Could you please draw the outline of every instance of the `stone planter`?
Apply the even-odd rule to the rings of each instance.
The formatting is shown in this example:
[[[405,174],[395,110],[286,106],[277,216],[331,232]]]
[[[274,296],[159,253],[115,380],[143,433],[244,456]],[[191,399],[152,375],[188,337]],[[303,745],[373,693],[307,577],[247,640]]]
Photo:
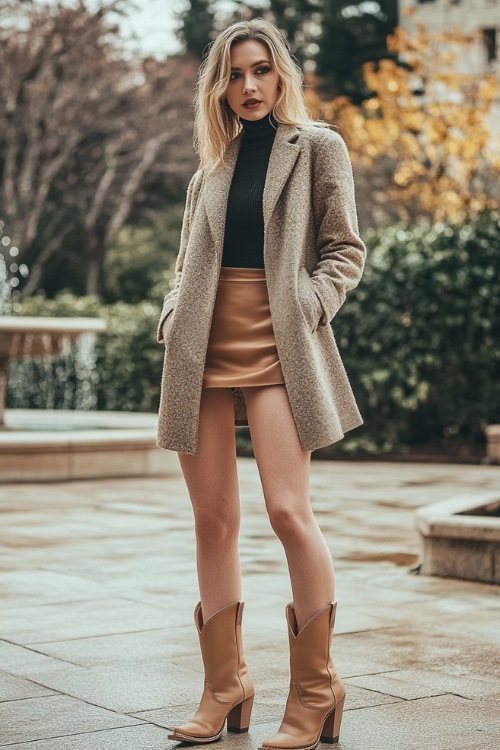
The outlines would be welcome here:
[[[500,584],[500,490],[496,495],[482,498],[466,496],[452,499],[420,508],[415,515],[416,526],[421,535],[423,544],[422,574],[449,577]]]

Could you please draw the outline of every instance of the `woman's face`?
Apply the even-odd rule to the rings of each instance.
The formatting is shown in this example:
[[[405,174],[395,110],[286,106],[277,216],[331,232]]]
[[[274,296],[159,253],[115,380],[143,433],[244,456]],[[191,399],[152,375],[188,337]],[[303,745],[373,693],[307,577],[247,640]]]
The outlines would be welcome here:
[[[277,99],[278,91],[279,76],[273,64],[270,52],[266,45],[256,40],[246,40],[233,44],[231,51],[231,70],[230,79],[226,92],[226,98],[229,105],[236,115],[248,120],[258,120],[270,113]]]

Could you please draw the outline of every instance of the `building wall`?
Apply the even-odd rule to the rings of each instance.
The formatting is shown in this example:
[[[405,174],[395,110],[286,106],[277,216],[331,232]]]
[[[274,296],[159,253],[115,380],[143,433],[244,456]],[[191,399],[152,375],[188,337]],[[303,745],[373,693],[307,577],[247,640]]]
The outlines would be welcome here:
[[[451,31],[455,26],[467,34],[482,29],[483,35],[480,41],[473,47],[460,53],[460,58],[457,62],[457,70],[480,75],[487,72],[496,72],[500,74],[500,0],[399,0],[399,24],[410,31],[416,23],[423,24],[430,33],[441,31]],[[406,13],[408,8],[414,11],[410,17]]]

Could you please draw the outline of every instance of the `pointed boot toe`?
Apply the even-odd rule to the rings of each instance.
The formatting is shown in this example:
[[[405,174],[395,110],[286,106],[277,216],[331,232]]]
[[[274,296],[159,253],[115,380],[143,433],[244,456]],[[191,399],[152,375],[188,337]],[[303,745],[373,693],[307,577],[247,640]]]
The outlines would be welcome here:
[[[219,739],[222,733],[224,724],[224,719],[219,731],[212,734],[213,728],[201,722],[198,722],[193,720],[177,727],[173,730],[172,734],[168,735],[168,739],[176,740],[182,742],[200,743],[201,744],[215,741]]]
[[[223,726],[221,727],[220,731],[212,735],[210,735],[211,728],[193,721],[192,721],[177,727],[173,730],[172,734],[168,735],[168,739],[175,740],[180,742],[205,743],[215,741],[221,737]]]

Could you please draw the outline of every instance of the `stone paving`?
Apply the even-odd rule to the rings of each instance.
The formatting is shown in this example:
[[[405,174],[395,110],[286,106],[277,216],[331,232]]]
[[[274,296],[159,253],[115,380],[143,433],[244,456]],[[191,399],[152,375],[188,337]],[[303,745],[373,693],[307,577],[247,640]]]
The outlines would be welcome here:
[[[0,497],[0,747],[25,750],[168,750],[178,746],[167,739],[168,728],[191,717],[202,690],[202,667],[192,615],[197,598],[192,514],[180,471],[162,478],[108,480],[50,484],[2,485]],[[338,750],[457,750],[497,750],[500,746],[500,590],[496,586],[411,574],[420,556],[420,539],[414,527],[414,512],[419,506],[464,493],[489,494],[500,485],[500,467],[313,461],[310,489],[316,513],[336,562],[338,607],[333,652],[335,662],[348,690]],[[255,461],[238,458],[243,513],[241,547],[245,608],[243,628],[247,659],[258,690],[249,734],[222,736],[227,750],[252,750],[277,730],[285,703],[288,680],[288,657],[284,607],[291,597],[284,554],[268,523]]]

